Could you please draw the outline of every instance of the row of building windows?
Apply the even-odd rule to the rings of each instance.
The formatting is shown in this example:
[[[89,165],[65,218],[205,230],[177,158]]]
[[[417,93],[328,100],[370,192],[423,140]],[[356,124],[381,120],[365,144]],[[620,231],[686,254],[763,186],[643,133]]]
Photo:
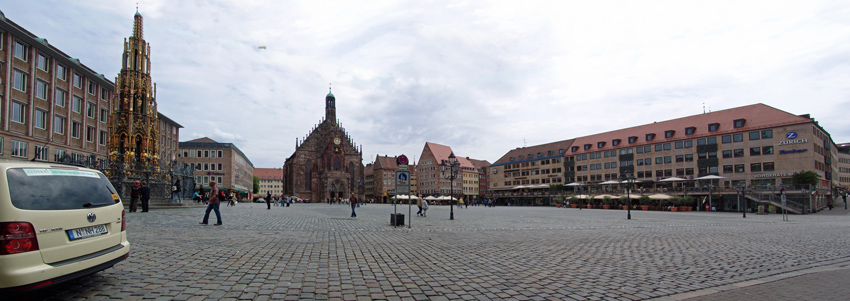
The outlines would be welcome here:
[[[655,145],[655,151],[669,150],[673,148],[680,149],[693,147],[693,140],[684,140],[671,143],[663,143]],[[772,130],[748,132],[748,136],[750,141],[773,138]],[[743,133],[721,136],[721,140],[724,144],[744,141]],[[717,144],[717,137],[709,137],[697,139],[697,145],[706,145]],[[607,151],[591,154],[590,159],[606,157],[612,157],[616,155],[616,151]],[[647,153],[651,151],[651,146],[643,146],[636,149],[636,153]],[[620,149],[621,154],[631,154],[631,149]],[[588,150],[592,148],[592,144],[584,144],[584,150]],[[575,152],[579,150],[580,146],[572,146],[571,152]],[[596,148],[604,148],[605,142],[599,142]],[[577,160],[587,160],[588,158],[585,153],[580,159],[577,155]],[[616,147],[620,143],[611,143]],[[618,141],[618,138],[613,141]],[[646,140],[651,142],[651,139]]]
[[[216,182],[219,186],[223,183],[223,179],[222,176],[196,176],[196,183],[202,183],[205,187],[211,180]]]
[[[223,157],[223,150],[183,150],[182,157],[187,158],[219,158]]]
[[[222,163],[189,163],[191,168],[197,171],[224,171]]]
[[[557,177],[553,177],[554,178],[531,179],[520,180],[506,181],[504,183],[505,186],[519,185],[536,184],[549,184],[562,183],[564,178]]]

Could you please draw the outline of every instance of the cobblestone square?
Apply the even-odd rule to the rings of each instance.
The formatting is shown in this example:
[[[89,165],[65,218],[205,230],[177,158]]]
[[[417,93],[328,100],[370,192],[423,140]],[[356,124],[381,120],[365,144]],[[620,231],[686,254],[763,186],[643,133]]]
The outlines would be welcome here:
[[[189,208],[152,211],[148,213],[127,213],[131,255],[127,260],[98,274],[28,297],[44,299],[280,300],[631,300],[652,299],[673,300],[695,297],[704,300],[735,299],[727,295],[737,289],[824,272],[838,273],[850,266],[850,243],[847,239],[848,217],[844,208],[813,215],[793,215],[784,223],[781,216],[731,213],[631,211],[632,219],[627,221],[625,210],[604,210],[543,207],[454,208],[455,220],[449,220],[449,206],[432,206],[425,217],[413,216],[411,228],[389,226],[393,205],[372,204],[357,208],[357,217],[352,219],[347,205],[304,204],[266,209],[265,204],[240,204],[235,207],[221,207],[224,226],[199,225],[204,208]],[[780,288],[797,289],[816,301],[818,296],[835,297],[836,291],[821,294],[807,283],[815,281],[784,283]],[[397,210],[409,217],[408,205],[398,205]]]

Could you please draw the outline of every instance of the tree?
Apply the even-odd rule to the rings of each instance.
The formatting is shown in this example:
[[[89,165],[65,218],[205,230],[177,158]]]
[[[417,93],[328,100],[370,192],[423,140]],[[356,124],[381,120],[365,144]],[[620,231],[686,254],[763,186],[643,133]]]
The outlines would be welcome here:
[[[800,172],[795,172],[792,176],[792,185],[816,185],[819,180],[818,174],[813,171],[802,171]]]
[[[253,193],[255,194],[259,192],[260,188],[260,180],[258,177],[254,176],[253,179]]]

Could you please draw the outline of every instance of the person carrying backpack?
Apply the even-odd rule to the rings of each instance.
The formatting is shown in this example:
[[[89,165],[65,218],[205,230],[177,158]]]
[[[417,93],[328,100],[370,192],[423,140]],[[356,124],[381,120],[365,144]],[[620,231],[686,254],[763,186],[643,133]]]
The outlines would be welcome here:
[[[217,220],[216,226],[222,225],[222,221],[220,212],[219,208],[221,200],[223,200],[223,194],[220,189],[216,188],[216,181],[210,181],[209,184],[211,188],[209,201],[205,202],[208,204],[203,220],[199,223],[204,225],[208,224],[208,222],[210,211],[215,211],[216,216]]]

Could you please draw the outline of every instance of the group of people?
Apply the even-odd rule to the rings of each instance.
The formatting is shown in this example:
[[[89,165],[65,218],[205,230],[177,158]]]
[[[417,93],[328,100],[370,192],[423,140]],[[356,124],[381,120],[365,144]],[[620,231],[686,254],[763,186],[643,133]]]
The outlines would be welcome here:
[[[277,196],[278,195],[272,196],[268,191],[267,194],[265,198],[265,201],[267,205],[267,209],[270,210],[271,208],[271,203],[274,203],[274,206],[289,207],[291,202],[294,202],[294,198],[290,198],[287,194],[281,197]]]
[[[417,199],[417,206],[419,210],[418,210],[417,214],[418,216],[427,217],[426,213],[429,207],[429,204],[427,200],[421,199]]]
[[[137,203],[141,200],[142,212],[149,212],[149,204],[151,193],[150,186],[144,181],[140,181],[136,180],[131,186],[130,196],[131,196],[130,212],[137,212]]]

